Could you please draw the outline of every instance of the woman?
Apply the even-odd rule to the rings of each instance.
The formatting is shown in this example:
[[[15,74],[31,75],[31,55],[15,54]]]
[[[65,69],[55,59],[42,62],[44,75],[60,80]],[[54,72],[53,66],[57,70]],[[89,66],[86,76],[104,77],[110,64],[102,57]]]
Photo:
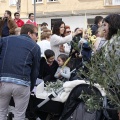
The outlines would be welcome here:
[[[79,34],[79,29],[75,32],[74,33],[64,37],[65,27],[65,23],[63,21],[59,21],[54,24],[52,34],[54,35],[52,35],[50,40],[51,48],[55,53],[55,59],[57,60],[58,55],[61,53],[59,47],[61,45],[65,43],[70,43],[68,42],[72,41],[72,39],[75,35]]]
[[[70,42],[69,43],[65,43],[65,44],[59,46],[61,54],[62,53],[66,53],[64,54],[69,55],[71,47]],[[72,34],[71,33],[70,26],[66,25],[65,26],[65,36]]]
[[[47,49],[51,49],[50,43],[51,31],[52,30],[50,30],[45,27],[44,26],[43,32],[41,34],[41,41],[40,41],[36,43],[40,46],[41,50],[41,57],[44,57],[44,53]]]
[[[110,15],[105,18],[104,19],[103,25],[104,27],[104,31],[105,39],[109,41],[105,44],[104,45],[106,48],[106,54],[107,56],[107,52],[111,51],[113,49],[112,46],[114,45],[116,49],[116,53],[114,54],[119,55],[120,55],[120,51],[117,46],[119,46],[120,45],[120,41],[119,39],[119,43],[115,41],[117,40],[114,38],[118,37],[116,35],[118,31],[120,28],[120,15],[116,14],[112,14]],[[119,38],[120,40],[120,37]]]
[[[120,30],[120,15],[116,14],[112,14],[110,15],[105,18],[104,17],[103,27],[104,25],[104,30],[105,38],[109,41],[103,46],[105,49],[105,55],[108,61],[114,61],[112,60],[117,58],[117,60],[120,56],[120,36],[118,35],[117,34],[118,30]],[[113,63],[116,68],[115,70],[114,70],[117,76],[117,81],[115,76],[112,77],[116,80],[116,81],[112,83],[116,83],[114,85],[110,84],[113,86],[111,86],[114,92],[116,92],[115,94],[119,95],[118,96],[119,102],[120,100],[119,92],[120,88],[119,90],[120,80],[119,82],[120,78],[120,63]],[[114,97],[115,95],[113,93],[113,97],[112,95],[113,98],[109,97],[110,100],[111,98],[111,101]],[[120,111],[119,113],[119,120],[120,120]],[[113,56],[112,58],[111,56],[111,52]],[[118,102],[117,105],[119,104]],[[114,118],[115,120],[115,115]],[[116,104],[115,102],[114,104]],[[112,72],[111,73],[112,75]]]

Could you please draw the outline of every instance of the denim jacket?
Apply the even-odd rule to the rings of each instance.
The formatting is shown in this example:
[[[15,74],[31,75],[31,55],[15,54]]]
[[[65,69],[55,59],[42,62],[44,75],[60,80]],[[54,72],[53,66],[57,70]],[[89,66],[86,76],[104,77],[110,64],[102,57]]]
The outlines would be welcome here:
[[[40,49],[36,42],[31,39],[28,35],[21,35],[19,36],[12,36],[4,37],[0,39],[0,81],[5,82],[12,82],[17,84],[17,83],[22,85],[31,86],[32,89],[35,83],[39,73],[40,59],[41,54],[40,53]],[[13,80],[11,79],[7,79],[9,78],[13,78]],[[19,81],[21,82],[18,82]]]

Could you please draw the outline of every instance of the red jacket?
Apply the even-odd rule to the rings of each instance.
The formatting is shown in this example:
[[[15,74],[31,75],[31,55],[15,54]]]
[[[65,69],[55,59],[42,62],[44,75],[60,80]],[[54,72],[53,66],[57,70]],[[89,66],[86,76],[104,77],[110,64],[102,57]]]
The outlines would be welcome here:
[[[22,27],[24,25],[24,21],[20,19],[18,20],[14,19],[14,20],[16,23],[18,27]]]
[[[25,23],[28,24],[32,24],[36,26],[37,27],[38,26],[36,22],[29,20]]]

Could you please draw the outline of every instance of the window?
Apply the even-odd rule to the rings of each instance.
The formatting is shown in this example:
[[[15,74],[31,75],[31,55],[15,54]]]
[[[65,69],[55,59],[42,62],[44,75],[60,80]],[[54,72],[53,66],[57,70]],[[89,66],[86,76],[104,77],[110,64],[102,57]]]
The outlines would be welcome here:
[[[42,2],[42,0],[36,0],[36,3]]]
[[[12,6],[16,6],[17,0],[9,0],[9,5]]]
[[[35,0],[36,3],[43,3],[43,0]],[[32,4],[34,4],[34,0],[32,0]]]
[[[104,5],[106,6],[119,5],[120,5],[120,0],[104,0]]]
[[[58,18],[60,19],[51,19],[51,31],[53,27],[55,23],[55,22],[60,21],[62,21],[62,18]]]
[[[120,5],[120,0],[113,0],[113,5]]]
[[[94,23],[94,18],[88,18],[87,21],[89,27],[91,27]]]
[[[58,0],[46,0],[49,2],[58,2]]]

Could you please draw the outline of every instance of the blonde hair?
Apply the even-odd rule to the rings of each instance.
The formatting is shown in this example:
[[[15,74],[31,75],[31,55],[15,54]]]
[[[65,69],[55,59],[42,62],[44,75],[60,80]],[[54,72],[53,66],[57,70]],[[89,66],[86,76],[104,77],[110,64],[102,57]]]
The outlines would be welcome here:
[[[50,37],[51,35],[51,30],[50,30],[45,27],[44,27],[42,32],[41,35],[41,40],[43,40]]]

